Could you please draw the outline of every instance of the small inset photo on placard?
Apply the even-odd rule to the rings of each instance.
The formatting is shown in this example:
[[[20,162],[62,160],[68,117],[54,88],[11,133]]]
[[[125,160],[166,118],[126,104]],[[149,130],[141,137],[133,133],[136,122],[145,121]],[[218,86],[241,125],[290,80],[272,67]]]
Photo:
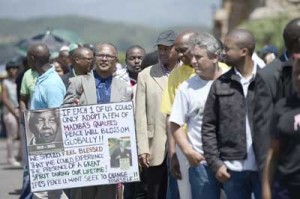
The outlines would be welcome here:
[[[120,138],[109,138],[108,140],[110,156],[110,164],[111,168],[119,168],[122,170],[128,170],[132,165],[132,155],[131,146],[130,137],[122,137]]]

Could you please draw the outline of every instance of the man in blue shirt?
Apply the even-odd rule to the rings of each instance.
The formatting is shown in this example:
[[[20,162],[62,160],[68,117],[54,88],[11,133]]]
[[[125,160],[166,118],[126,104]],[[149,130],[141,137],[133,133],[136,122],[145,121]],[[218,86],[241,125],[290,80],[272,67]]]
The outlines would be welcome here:
[[[58,107],[62,104],[66,90],[64,85],[60,77],[56,72],[53,65],[49,65],[50,53],[48,47],[44,44],[35,44],[29,47],[27,54],[28,64],[37,72],[39,76],[37,80],[31,102],[31,110],[41,109],[54,108]],[[53,191],[33,193],[39,198],[67,198],[62,190],[55,190]]]
[[[49,60],[50,54],[49,50],[46,45],[42,44],[38,44],[31,46],[29,50],[27,55],[29,64],[32,68],[36,70],[39,76],[36,83],[31,103],[31,109],[36,110],[34,109],[38,109],[53,108],[58,107],[62,104],[66,90],[64,85],[60,77],[56,72],[54,66],[49,64]]]

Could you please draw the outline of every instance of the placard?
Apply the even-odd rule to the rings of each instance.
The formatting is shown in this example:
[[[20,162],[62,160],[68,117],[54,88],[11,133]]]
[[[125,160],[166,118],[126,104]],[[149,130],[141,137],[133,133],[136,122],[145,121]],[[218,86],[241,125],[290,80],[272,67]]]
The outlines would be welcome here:
[[[123,102],[119,103],[114,103],[93,105],[79,106],[27,111],[24,113],[29,166],[31,189],[33,192],[80,187],[107,184],[114,184],[124,182],[132,182],[140,180],[137,155],[133,107],[132,102]]]

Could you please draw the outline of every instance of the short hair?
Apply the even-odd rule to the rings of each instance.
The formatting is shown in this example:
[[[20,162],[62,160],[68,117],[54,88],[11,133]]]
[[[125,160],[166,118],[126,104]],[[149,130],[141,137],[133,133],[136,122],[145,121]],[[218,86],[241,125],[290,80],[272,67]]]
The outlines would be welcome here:
[[[207,49],[207,51],[211,54],[219,54],[221,51],[220,45],[218,41],[215,37],[208,33],[204,32],[200,32],[196,37],[194,37],[190,43],[189,48],[190,51],[193,47],[198,46],[198,47]]]
[[[115,51],[117,57],[118,53],[118,50],[116,46],[113,44],[108,42],[106,43],[101,43],[97,44],[96,48],[96,52],[100,51],[99,50],[99,46],[100,48],[101,46],[106,45],[111,46]]]
[[[144,48],[139,45],[134,45],[130,46],[126,51],[125,58],[127,61],[128,53],[133,49],[139,49],[143,51],[145,55],[146,53],[146,52]]]
[[[283,37],[285,45],[288,51],[292,51],[296,50],[296,51],[300,52],[300,49],[298,51],[297,48],[300,48],[299,45],[300,47],[300,18],[296,18],[292,20],[285,26],[283,33]],[[292,53],[296,53],[294,52],[289,52]]]
[[[6,63],[6,68],[5,66],[6,70],[8,70],[12,68],[19,68],[19,64],[15,61],[10,61]]]
[[[79,47],[75,49],[72,54],[72,57],[77,57],[81,56],[82,52],[85,51],[89,51],[93,53],[93,52],[90,48],[86,47]]]
[[[36,61],[39,66],[42,66],[46,64],[50,61],[50,51],[46,44],[42,43],[35,43],[37,44],[32,44],[29,48],[27,52],[28,55],[33,56],[35,57]]]
[[[249,30],[243,29],[236,29],[228,33],[227,37],[232,37],[236,38],[236,41],[237,45],[241,48],[245,48],[249,50],[249,55],[253,56],[252,55],[255,49],[255,38],[253,34]]]

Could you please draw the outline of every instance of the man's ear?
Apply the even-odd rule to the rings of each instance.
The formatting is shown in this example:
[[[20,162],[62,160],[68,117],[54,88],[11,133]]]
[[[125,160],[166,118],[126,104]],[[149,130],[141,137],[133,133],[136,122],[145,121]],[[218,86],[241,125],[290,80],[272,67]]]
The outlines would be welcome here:
[[[29,56],[31,60],[35,63],[36,61],[35,57],[32,55]]]
[[[215,52],[217,53],[213,53],[211,58],[213,62],[214,64],[215,62],[215,64],[219,62],[219,53]]]
[[[244,56],[248,55],[249,51],[247,48],[242,48],[241,50],[241,54]]]

